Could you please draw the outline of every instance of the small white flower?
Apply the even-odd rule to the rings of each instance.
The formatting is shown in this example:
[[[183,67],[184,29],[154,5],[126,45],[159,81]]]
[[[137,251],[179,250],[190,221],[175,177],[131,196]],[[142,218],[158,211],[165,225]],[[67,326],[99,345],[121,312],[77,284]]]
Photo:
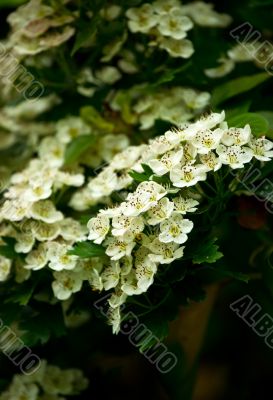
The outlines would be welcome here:
[[[150,29],[156,25],[158,21],[158,17],[154,12],[152,5],[146,3],[141,6],[142,7],[136,8],[131,8],[126,11],[126,15],[129,20],[128,23],[129,29],[133,32],[138,32],[147,33]]]
[[[150,252],[147,248],[143,247],[141,247],[136,251],[135,256],[135,274],[137,281],[137,285],[141,292],[146,292],[153,282],[155,273],[157,272],[157,265],[156,263],[151,261],[149,257]]]
[[[174,261],[174,260],[182,257],[183,253],[184,247],[179,247],[179,245],[178,244],[173,242],[169,243],[163,243],[158,240],[160,239],[156,239],[149,245],[149,249],[152,253],[149,254],[149,258],[153,261],[162,264],[169,264]]]
[[[225,112],[223,111],[220,113],[212,113],[206,116],[204,115],[191,126],[189,128],[195,129],[197,131],[196,132],[200,130],[203,131],[214,128],[218,125],[224,121],[225,117]]]
[[[60,230],[60,236],[62,236],[64,240],[69,241],[82,241],[86,239],[87,230],[85,226],[82,226],[79,222],[72,218],[66,218],[59,222]]]
[[[108,238],[106,244],[107,244],[106,253],[111,259],[112,260],[118,260],[124,256],[130,256],[132,251],[136,244],[133,240],[133,237],[129,234],[127,234],[127,235],[123,237],[113,238]]]
[[[199,203],[199,202],[191,198],[185,198],[181,196],[177,197],[176,196],[173,200],[174,204],[174,209],[176,213],[179,213],[183,215],[189,212],[194,212],[198,209],[196,207]]]
[[[248,124],[243,128],[230,128],[227,130],[223,132],[223,135],[221,141],[224,145],[228,146],[237,145],[241,146],[248,143],[250,139],[251,135],[251,130],[249,125]]]
[[[78,273],[73,271],[68,271],[62,270],[64,271],[57,271],[53,273],[53,275],[55,279],[52,284],[52,287],[55,297],[60,300],[67,300],[72,294],[77,292],[81,290],[82,284],[82,280]]]
[[[39,145],[38,152],[40,159],[47,163],[47,165],[54,167],[59,167],[63,164],[64,160],[65,145],[53,137],[45,137]]]
[[[160,199],[156,206],[152,207],[147,213],[148,219],[147,221],[149,225],[155,225],[163,221],[168,218],[169,218],[172,213],[174,208],[174,204],[167,197],[163,197],[165,198]]]
[[[259,138],[253,138],[248,145],[252,149],[253,153],[253,156],[257,159],[261,161],[270,161],[273,156],[273,143],[265,138],[266,137],[261,137]]]
[[[114,308],[118,308],[123,304],[125,303],[127,297],[126,293],[124,293],[119,285],[115,287],[115,290],[112,294],[108,301],[110,307]]]
[[[94,241],[94,243],[101,244],[105,238],[110,228],[110,223],[109,219],[106,215],[102,215],[100,213],[97,217],[91,218],[88,222],[87,226],[89,230],[89,232],[88,239]]]
[[[63,219],[63,214],[59,211],[57,211],[53,202],[49,200],[42,200],[37,202],[32,205],[29,211],[29,217],[38,220],[40,220],[47,223],[53,223],[59,221]]]
[[[140,184],[137,189],[136,192],[129,194],[125,202],[122,207],[122,211],[124,215],[129,216],[137,216],[142,213],[148,210],[157,204],[158,200],[165,196],[166,190],[160,185],[154,182],[150,181],[145,181]]]
[[[58,223],[48,224],[41,221],[33,221],[32,228],[33,235],[40,241],[44,241],[53,240],[60,234],[60,227]]]
[[[122,236],[128,233],[128,232],[132,234],[138,234],[143,231],[144,227],[144,220],[141,216],[135,217],[129,217],[121,215],[120,216],[116,216],[113,218],[112,225],[113,226],[112,233],[113,236]]]
[[[111,308],[108,310],[107,315],[110,326],[111,324],[112,326],[113,335],[118,333],[120,329],[121,319],[120,307]]]
[[[0,281],[5,281],[7,279],[10,272],[12,263],[11,260],[4,257],[0,255]]]
[[[122,76],[120,72],[116,67],[112,66],[108,65],[110,66],[105,66],[100,69],[96,71],[95,75],[97,79],[106,84],[109,85],[113,84],[119,80]]]
[[[124,293],[129,296],[136,295],[138,295],[142,293],[142,289],[138,286],[138,281],[136,277],[136,273],[135,270],[131,270],[128,274],[122,277],[121,282],[121,288]]]
[[[152,3],[154,8],[155,12],[161,15],[167,14],[173,10],[174,8],[178,8],[181,7],[181,4],[179,0],[157,0]]]
[[[205,165],[201,164],[194,165],[189,163],[179,168],[173,169],[170,173],[170,178],[174,186],[179,187],[186,187],[191,186],[196,184],[197,182],[206,180],[206,176],[207,168]]]
[[[208,171],[212,171],[210,170],[216,171],[220,169],[222,165],[222,163],[218,157],[212,152],[208,152],[210,153],[200,155],[199,157],[202,164],[204,164],[208,169]]]
[[[16,235],[16,237],[17,243],[16,243],[14,248],[16,252],[21,253],[29,253],[33,247],[35,242],[35,238],[32,232],[21,232]]]
[[[170,55],[171,56],[176,58],[177,57],[188,58],[193,54],[194,50],[192,43],[192,42],[186,39],[178,40],[172,38],[162,37],[160,40],[159,47],[167,51]]]
[[[227,147],[223,145],[219,145],[216,151],[219,156],[220,161],[224,164],[225,164],[229,165],[232,169],[243,168],[244,164],[250,162],[253,156],[253,152],[250,148],[246,147],[241,147],[237,145],[235,145]]]
[[[192,143],[197,150],[199,154],[206,154],[210,152],[211,150],[216,149],[220,142],[223,133],[221,129],[209,130],[210,129],[203,131],[199,131],[192,140]]]
[[[75,268],[77,264],[78,258],[77,256],[67,254],[71,247],[70,247],[65,244],[63,244],[55,242],[50,242],[50,244],[48,247],[48,257],[50,261],[48,266],[52,269],[56,271],[67,270],[71,270]]]
[[[56,136],[59,141],[66,144],[70,142],[74,139],[82,135],[87,135],[91,133],[91,129],[90,128],[81,118],[77,117],[68,117],[57,122],[56,127],[57,132]]]
[[[119,263],[116,261],[112,262],[111,261],[111,265],[105,268],[102,273],[101,276],[102,281],[104,289],[107,290],[109,290],[117,286],[119,282],[120,276],[120,270]]]
[[[49,260],[48,255],[48,247],[47,243],[40,243],[37,249],[33,250],[27,255],[26,260],[26,265],[24,265],[24,268],[31,270],[37,270],[41,269],[46,266]]]
[[[148,164],[155,174],[161,176],[169,172],[175,167],[179,164],[183,156],[183,149],[176,151],[170,151],[166,153],[159,159],[153,159],[148,162]]]
[[[191,17],[195,23],[201,26],[208,27],[226,27],[231,23],[232,19],[229,15],[219,13],[213,10],[213,5],[209,3],[206,3],[202,1],[196,1],[182,6],[183,12]]]
[[[192,221],[183,218],[181,214],[174,212],[168,220],[161,222],[160,227],[161,232],[159,235],[159,240],[164,243],[168,243],[173,242],[180,244],[186,242],[188,238],[187,234],[193,229],[193,225]]]
[[[167,14],[162,15],[159,21],[157,28],[160,33],[164,36],[169,36],[177,40],[185,38],[188,30],[192,29],[193,25],[192,21],[182,13],[180,9],[174,8]]]

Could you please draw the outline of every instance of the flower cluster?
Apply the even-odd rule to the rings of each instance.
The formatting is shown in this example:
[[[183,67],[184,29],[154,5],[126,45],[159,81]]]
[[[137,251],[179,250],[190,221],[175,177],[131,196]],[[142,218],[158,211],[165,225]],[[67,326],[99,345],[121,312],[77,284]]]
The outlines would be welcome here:
[[[20,400],[24,399],[33,400],[65,400],[67,395],[69,396],[79,394],[87,388],[88,384],[88,380],[79,369],[67,369],[63,370],[56,366],[47,364],[46,360],[42,360],[40,368],[36,371],[29,375],[15,375],[9,387],[0,396],[0,400]]]
[[[34,55],[54,47],[59,46],[75,34],[75,28],[70,25],[75,19],[75,15],[65,8],[67,1],[63,0],[59,2],[59,7],[54,8],[46,4],[41,0],[30,0],[27,4],[20,7],[14,12],[9,15],[8,20],[11,27],[11,33],[9,39],[8,46],[19,55],[23,56],[30,55]]]
[[[151,3],[146,3],[137,8],[131,8],[127,10],[126,15],[128,19],[128,26],[131,32],[140,32],[151,36],[150,46],[156,46],[167,51],[171,57],[176,57],[189,58],[194,52],[193,46],[191,41],[187,39],[187,32],[193,28],[193,22],[202,26],[225,27],[231,22],[231,18],[227,15],[218,13],[213,10],[212,5],[201,2],[195,2],[185,5],[181,5],[180,1],[176,0],[157,0]]]
[[[229,128],[224,120],[225,113],[211,114],[179,129],[168,131],[163,135],[154,139],[144,149],[142,145],[141,154],[137,163],[133,157],[126,157],[122,154],[116,156],[111,164],[118,164],[118,160],[129,159],[128,165],[120,163],[119,167],[128,167],[129,163],[134,164],[132,169],[139,173],[144,173],[146,164],[152,172],[151,178],[140,183],[134,191],[129,192],[125,200],[115,207],[101,210],[97,216],[88,221],[89,240],[104,247],[106,255],[110,258],[109,265],[104,268],[94,269],[94,279],[90,284],[97,290],[115,289],[109,300],[110,310],[110,319],[114,327],[114,331],[118,330],[120,319],[120,307],[125,301],[127,296],[140,294],[146,291],[153,282],[159,264],[167,264],[183,256],[184,245],[193,226],[192,221],[184,217],[187,213],[195,211],[199,201],[187,194],[188,188],[195,186],[198,182],[205,181],[208,173],[217,171],[224,164],[233,169],[242,168],[254,158],[261,161],[269,161],[273,156],[273,143],[263,137],[254,138],[248,124],[243,128]],[[96,178],[104,189],[107,184],[106,176],[110,171],[110,165]],[[153,180],[164,177],[170,182],[164,186]],[[129,147],[135,157],[140,155]],[[128,188],[132,180],[125,183]],[[112,190],[119,190],[119,185],[114,189],[112,185]],[[113,181],[113,173],[109,183]]]

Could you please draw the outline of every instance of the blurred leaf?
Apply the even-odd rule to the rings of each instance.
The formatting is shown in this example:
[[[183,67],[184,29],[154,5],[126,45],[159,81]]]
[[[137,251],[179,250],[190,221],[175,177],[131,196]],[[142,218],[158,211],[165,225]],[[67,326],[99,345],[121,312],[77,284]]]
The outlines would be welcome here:
[[[198,244],[197,245],[195,252],[193,256],[192,262],[195,264],[209,263],[213,263],[223,257],[222,253],[218,251],[219,247],[219,246],[215,244],[216,239],[218,238],[213,238],[209,240],[206,240]]]
[[[75,244],[73,249],[68,252],[68,254],[72,255],[76,255],[82,258],[98,257],[99,256],[105,255],[105,250],[103,246],[93,243],[89,242],[80,242]]]
[[[71,164],[78,160],[83,152],[87,150],[94,142],[95,138],[93,135],[83,135],[73,140],[68,146],[65,153],[65,165]]]
[[[112,132],[114,129],[114,125],[106,120],[101,115],[94,107],[90,106],[86,106],[81,108],[80,113],[81,117],[88,123],[97,128],[101,130],[105,130],[107,132]]]
[[[96,32],[97,28],[101,21],[101,18],[99,14],[95,14],[90,21],[81,21],[81,25],[78,27],[75,41],[71,54],[72,56],[82,47],[87,43],[89,42],[92,37]]]
[[[9,7],[16,7],[22,4],[27,2],[27,0],[0,0],[0,8]]]
[[[227,119],[229,126],[235,127],[242,128],[247,124],[249,124],[251,128],[252,133],[257,136],[264,134],[268,131],[269,125],[267,119],[263,117],[263,116],[256,113],[243,113],[245,114],[238,115]]]
[[[212,93],[212,97],[211,102],[214,107],[218,105],[228,99],[240,94],[248,91],[254,88],[267,80],[272,77],[267,73],[261,73],[249,76],[244,76],[227,82],[215,88]]]

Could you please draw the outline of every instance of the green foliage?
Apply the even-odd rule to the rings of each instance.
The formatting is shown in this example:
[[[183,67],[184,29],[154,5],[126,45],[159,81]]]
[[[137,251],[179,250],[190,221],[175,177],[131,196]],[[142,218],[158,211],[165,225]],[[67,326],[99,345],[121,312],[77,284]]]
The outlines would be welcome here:
[[[251,131],[254,135],[259,136],[263,135],[267,132],[269,127],[269,123],[267,119],[263,116],[261,114],[255,113],[245,113],[227,119],[229,126],[238,127],[238,128],[242,128],[247,124],[249,124],[251,128]]]
[[[249,91],[254,88],[271,78],[270,74],[263,72],[258,74],[249,76],[245,76],[234,79],[227,82],[215,88],[212,93],[212,105],[215,107],[221,105],[225,101],[238,95]]]
[[[86,258],[97,257],[105,255],[105,250],[103,246],[87,241],[89,242],[80,242],[76,243],[73,249],[68,252],[68,254],[80,256],[78,257],[82,258]]]
[[[213,263],[214,263],[218,260],[223,257],[223,252],[222,254],[219,250],[218,252],[219,246],[215,243],[217,240],[217,238],[214,238],[210,239],[206,239],[202,241],[197,246],[192,260],[194,264]]]
[[[87,150],[91,147],[95,140],[95,137],[92,135],[83,135],[73,140],[68,146],[65,153],[65,165],[73,164],[74,163],[79,160],[81,155]]]

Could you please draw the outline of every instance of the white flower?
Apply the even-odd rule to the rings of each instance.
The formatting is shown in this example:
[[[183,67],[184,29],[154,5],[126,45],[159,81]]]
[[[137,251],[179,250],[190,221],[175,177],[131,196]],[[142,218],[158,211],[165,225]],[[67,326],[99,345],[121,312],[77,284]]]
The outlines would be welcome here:
[[[53,202],[49,200],[42,200],[37,202],[32,205],[29,211],[29,217],[38,220],[40,220],[47,223],[53,223],[59,221],[63,219],[63,214],[59,211],[57,211]]]
[[[150,257],[151,261],[157,262],[161,264],[169,264],[174,261],[174,260],[182,257],[183,253],[184,247],[179,247],[179,245],[178,244],[173,242],[169,243],[163,243],[159,241],[160,240],[156,238],[149,246],[149,249],[152,253],[149,254],[149,259]]]
[[[220,65],[214,68],[209,68],[204,70],[205,75],[211,78],[220,78],[227,75],[228,74],[233,70],[235,66],[235,62],[233,60],[226,58],[222,57],[217,61],[221,64]]]
[[[253,152],[250,148],[246,147],[241,147],[237,145],[235,145],[227,147],[223,145],[219,145],[216,151],[219,156],[220,161],[224,164],[225,164],[229,165],[232,169],[243,168],[244,164],[250,162],[253,156]]]
[[[193,54],[194,50],[192,43],[192,42],[186,39],[178,40],[172,38],[162,37],[159,43],[159,47],[167,51],[170,55],[171,56],[176,58],[177,57],[188,58]]]
[[[126,148],[126,149],[115,155],[111,161],[111,167],[115,169],[115,170],[119,170],[131,168],[137,160],[141,154],[141,153],[143,146],[139,145],[141,146],[130,146]]]
[[[158,21],[158,17],[154,12],[152,5],[146,3],[141,6],[142,7],[136,8],[131,8],[126,11],[126,15],[129,20],[128,23],[129,29],[133,32],[138,32],[147,33],[150,29],[156,25]]]
[[[57,139],[62,143],[66,144],[70,142],[74,139],[82,135],[87,135],[91,133],[91,129],[90,128],[81,118],[77,117],[68,117],[66,118],[58,121],[56,125],[57,134],[56,135]]]
[[[100,141],[100,154],[102,158],[106,161],[110,162],[110,167],[113,168],[112,160],[115,155],[118,155],[128,147],[130,142],[127,136],[122,134],[117,135],[117,134],[114,135],[110,134],[112,135],[107,135],[103,137]]]
[[[155,273],[157,272],[157,264],[150,259],[149,256],[150,252],[147,248],[143,247],[141,247],[136,251],[135,256],[135,274],[137,281],[137,286],[141,291],[142,292],[146,292],[153,282]]]
[[[41,269],[47,265],[49,259],[48,254],[48,244],[46,243],[40,243],[37,249],[33,250],[27,255],[26,260],[26,265],[24,265],[24,268],[31,270],[37,270]]]
[[[0,281],[5,281],[7,278],[10,272],[12,263],[11,260],[4,257],[0,255]]]
[[[157,0],[152,3],[154,8],[155,12],[161,15],[167,14],[173,10],[174,8],[178,8],[181,7],[181,4],[179,0]]]
[[[128,233],[137,234],[138,234],[143,231],[144,227],[144,220],[141,216],[135,217],[129,217],[121,215],[120,216],[116,216],[113,218],[112,225],[113,226],[112,233],[113,236],[122,236]]]
[[[120,267],[118,262],[116,261],[112,261],[110,265],[102,271],[101,277],[104,289],[107,290],[111,289],[117,286],[119,282],[120,274]]]
[[[180,9],[174,8],[167,14],[162,15],[160,18],[159,23],[157,27],[158,31],[164,36],[169,36],[175,39],[182,39],[186,37],[188,30],[192,29],[193,25],[192,21],[182,13]]]
[[[173,169],[170,173],[170,178],[174,186],[179,187],[186,187],[191,186],[196,184],[197,182],[206,180],[206,176],[207,168],[205,165],[201,164],[194,165],[190,163],[189,163],[179,168]]]
[[[94,241],[94,243],[101,244],[105,238],[110,228],[110,223],[109,219],[106,215],[102,215],[100,213],[97,217],[91,218],[88,222],[87,226],[89,230],[89,232],[88,239]]]
[[[142,289],[138,286],[138,281],[136,277],[136,273],[135,270],[132,269],[128,274],[122,277],[121,282],[121,289],[126,295],[130,296],[134,295],[138,295],[142,293]]]
[[[148,219],[147,221],[149,225],[155,225],[163,221],[168,218],[169,218],[173,211],[174,207],[174,203],[170,201],[167,197],[163,197],[165,198],[160,199],[156,206],[152,207],[147,213]]]
[[[122,211],[124,215],[129,216],[137,216],[142,213],[148,210],[157,204],[158,200],[165,196],[166,190],[160,185],[154,182],[150,181],[147,181],[140,183],[136,191],[136,192],[129,194],[125,202],[122,207]]]
[[[50,261],[48,266],[52,269],[56,271],[67,270],[71,270],[75,268],[77,264],[78,258],[77,256],[67,254],[71,247],[70,247],[65,244],[63,244],[55,242],[50,242],[48,246],[48,257]]]
[[[192,221],[183,218],[181,214],[174,212],[168,220],[161,222],[160,229],[159,240],[164,243],[168,243],[173,242],[180,244],[186,242],[188,238],[187,234],[193,229],[193,225]]]
[[[54,167],[59,167],[63,164],[64,160],[65,145],[53,137],[45,137],[39,145],[38,152],[40,159],[47,163],[47,165]]]
[[[199,130],[203,131],[214,128],[215,127],[219,124],[223,122],[225,118],[225,112],[223,111],[220,113],[212,113],[206,116],[204,115],[191,126],[189,126],[189,129],[194,129],[197,133]]]
[[[221,160],[212,152],[208,152],[210,153],[200,155],[199,157],[202,164],[204,164],[208,169],[208,171],[212,170],[215,171],[219,170],[221,168],[222,164]]]
[[[86,239],[86,235],[87,231],[86,227],[81,225],[80,223],[72,218],[66,218],[59,222],[60,230],[60,236],[62,236],[64,240],[69,241],[74,241],[72,242],[78,241],[82,241]]]
[[[147,163],[153,171],[157,175],[161,176],[169,172],[175,167],[179,164],[183,156],[183,149],[176,151],[171,151],[167,152],[159,159],[153,159],[151,160]]]
[[[41,221],[34,221],[32,225],[32,230],[34,237],[40,241],[44,241],[53,240],[60,234],[60,227],[58,223],[48,224]]]
[[[133,236],[130,234],[128,234],[123,237],[113,238],[108,238],[106,244],[107,244],[106,253],[110,258],[111,256],[111,260],[118,260],[124,256],[130,256],[133,248],[134,248],[136,244],[133,240]]]
[[[108,301],[110,307],[115,308],[120,308],[121,305],[125,303],[127,297],[126,293],[123,292],[120,286],[121,285],[119,285],[115,287],[115,291],[112,294]]]
[[[101,276],[99,271],[97,268],[93,268],[90,272],[89,274],[89,278],[88,279],[91,286],[93,290],[98,291],[102,291],[103,289],[103,284]]]
[[[72,271],[68,271],[62,270],[64,271],[57,271],[53,273],[55,279],[52,284],[52,287],[55,297],[60,300],[65,300],[69,298],[72,294],[77,292],[81,290],[82,284],[82,280],[79,274],[79,273]]]
[[[176,213],[179,213],[183,215],[189,212],[194,212],[198,209],[194,206],[196,206],[200,203],[199,202],[191,198],[185,198],[181,196],[177,197],[176,196],[173,200],[174,204],[174,209]]]
[[[195,23],[201,26],[208,27],[225,27],[230,24],[232,19],[229,15],[225,14],[221,14],[213,10],[213,5],[202,1],[196,1],[182,6],[183,12],[191,17]]]
[[[206,154],[210,152],[211,150],[216,149],[220,142],[223,132],[220,128],[219,129],[211,130],[199,131],[192,140],[192,144],[195,146],[198,151],[199,154]]]
[[[119,307],[113,308],[111,307],[108,311],[107,313],[109,324],[113,325],[112,326],[113,333],[116,334],[118,333],[120,329],[121,317],[120,309]]]
[[[252,149],[253,153],[253,156],[257,159],[261,161],[270,161],[273,156],[273,143],[265,138],[266,137],[261,137],[259,138],[253,138],[248,145]]]
[[[237,145],[241,146],[248,143],[250,139],[251,135],[251,130],[249,125],[248,124],[243,128],[228,128],[230,129],[224,131],[223,134],[221,141],[224,145],[228,146]]]
[[[14,248],[16,252],[21,253],[29,253],[34,245],[35,241],[35,238],[32,232],[21,232],[16,235],[16,237],[17,243],[16,243]]]

